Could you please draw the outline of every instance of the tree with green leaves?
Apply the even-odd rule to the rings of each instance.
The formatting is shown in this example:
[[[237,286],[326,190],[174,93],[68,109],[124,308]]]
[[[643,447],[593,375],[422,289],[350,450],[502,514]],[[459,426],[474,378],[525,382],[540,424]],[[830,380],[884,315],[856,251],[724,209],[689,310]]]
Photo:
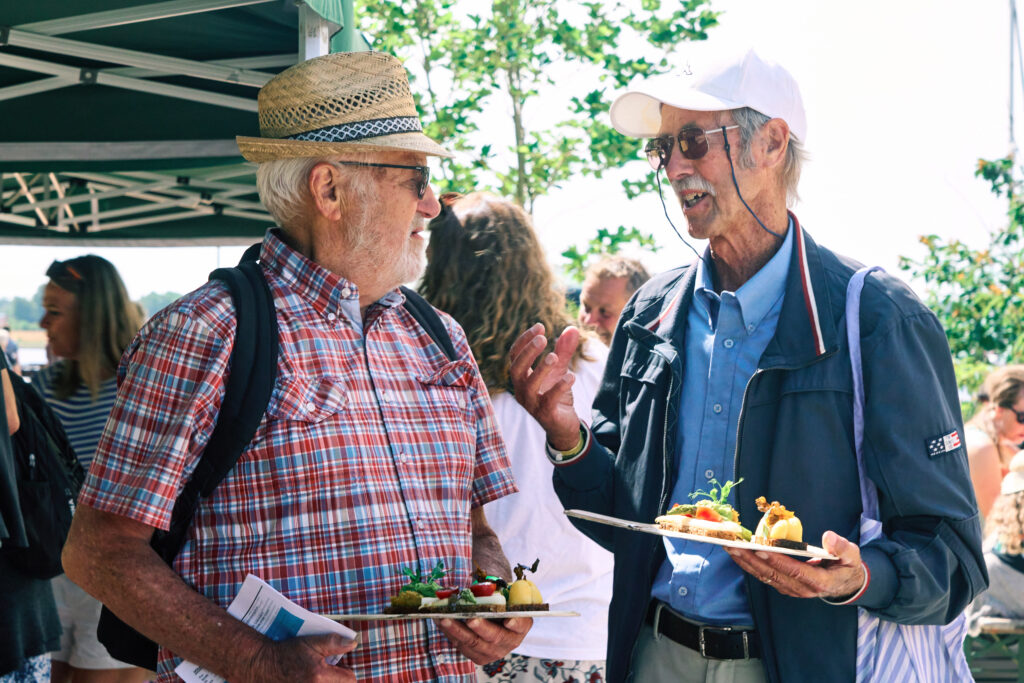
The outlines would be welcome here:
[[[494,0],[488,4],[464,0],[357,0],[357,22],[372,39],[373,48],[398,55],[409,69],[427,135],[461,153],[463,158],[442,161],[442,190],[490,189],[514,199],[531,213],[535,200],[571,177],[596,176],[640,157],[640,142],[617,133],[607,122],[611,91],[624,87],[632,78],[660,74],[669,68],[666,58],[681,42],[707,39],[707,31],[718,24],[718,13],[711,11],[707,0],[634,0],[574,2],[563,0]],[[505,128],[479,126],[484,109],[508,111]],[[629,197],[654,186],[651,174],[624,182]],[[538,97],[545,95],[544,111],[539,111]],[[561,97],[561,106],[551,104]]]
[[[993,365],[1024,362],[1024,256],[1024,205],[1022,201],[1022,181],[1015,175],[1014,158],[1009,157],[993,161],[979,160],[976,176],[990,183],[992,192],[1008,201],[1008,224],[991,234],[988,245],[982,249],[974,249],[957,239],[946,239],[933,234],[920,237],[927,250],[926,256],[919,260],[901,257],[900,267],[924,282],[926,303],[935,312],[946,331],[962,388],[973,393]]]

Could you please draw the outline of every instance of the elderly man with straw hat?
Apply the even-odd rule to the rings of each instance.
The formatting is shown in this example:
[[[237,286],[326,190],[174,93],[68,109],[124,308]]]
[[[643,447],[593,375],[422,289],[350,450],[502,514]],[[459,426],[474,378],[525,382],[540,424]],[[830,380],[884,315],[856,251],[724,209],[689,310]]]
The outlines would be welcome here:
[[[257,163],[260,196],[278,223],[264,238],[259,262],[276,304],[280,346],[275,389],[254,438],[212,496],[201,500],[183,548],[170,568],[148,546],[154,529],[167,528],[176,498],[208,441],[223,400],[236,318],[226,286],[209,282],[154,316],[127,351],[119,372],[120,393],[85,486],[64,557],[67,573],[128,623],[159,644],[158,682],[175,681],[174,668],[183,657],[233,681],[474,681],[474,664],[496,660],[520,643],[532,620],[350,621],[359,636],[357,643],[335,635],[272,640],[225,614],[247,573],[255,574],[313,613],[380,613],[406,581],[403,567],[424,575],[443,562],[446,585],[468,585],[475,567],[510,579],[510,567],[482,512],[484,504],[515,491],[506,454],[483,383],[461,327],[443,313],[437,320],[454,346],[447,354],[405,306],[400,284],[417,278],[424,264],[423,226],[440,208],[428,181],[427,157],[450,155],[422,133],[405,72],[398,60],[380,53],[338,53],[303,62],[274,77],[259,93],[260,138],[238,138],[244,157]],[[336,667],[324,659],[342,654]]]

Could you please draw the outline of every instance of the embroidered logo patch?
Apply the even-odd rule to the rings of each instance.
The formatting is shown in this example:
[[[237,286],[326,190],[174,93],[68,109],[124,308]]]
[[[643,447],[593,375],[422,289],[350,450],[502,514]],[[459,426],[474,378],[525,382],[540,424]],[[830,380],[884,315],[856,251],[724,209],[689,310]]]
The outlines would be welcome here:
[[[961,447],[961,442],[958,431],[955,430],[950,433],[926,440],[926,449],[929,457],[935,457],[955,450]]]

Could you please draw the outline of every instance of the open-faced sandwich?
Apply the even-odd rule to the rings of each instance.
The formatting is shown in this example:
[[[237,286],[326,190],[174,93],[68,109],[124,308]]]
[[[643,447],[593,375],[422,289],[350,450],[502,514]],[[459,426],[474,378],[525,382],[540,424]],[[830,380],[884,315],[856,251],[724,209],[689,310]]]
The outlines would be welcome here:
[[[387,614],[410,614],[422,612],[439,613],[498,612],[532,610],[548,610],[548,605],[543,603],[538,588],[523,577],[524,570],[535,571],[540,560],[536,560],[532,567],[518,565],[515,569],[517,580],[510,585],[501,577],[488,576],[478,568],[474,574],[474,582],[466,588],[444,587],[440,582],[446,573],[443,563],[439,562],[424,581],[413,569],[403,568],[401,572],[409,578],[409,582],[392,598],[390,606],[384,609]]]
[[[802,540],[802,524],[798,517],[779,502],[774,501],[769,504],[763,495],[755,500],[758,510],[764,513],[754,533],[753,541],[760,544],[799,550],[807,550],[807,543]]]
[[[713,485],[709,492],[699,490],[690,494],[691,500],[704,497],[693,503],[673,505],[665,515],[658,516],[654,521],[663,529],[723,539],[749,541],[752,535],[750,531],[740,525],[738,513],[727,501],[731,489],[742,481],[733,482],[729,481],[719,486],[717,480],[711,479],[709,483]]]

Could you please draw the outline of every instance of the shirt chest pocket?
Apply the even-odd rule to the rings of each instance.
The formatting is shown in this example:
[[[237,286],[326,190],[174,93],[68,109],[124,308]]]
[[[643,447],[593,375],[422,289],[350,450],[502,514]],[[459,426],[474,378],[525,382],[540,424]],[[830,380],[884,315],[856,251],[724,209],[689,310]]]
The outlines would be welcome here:
[[[472,388],[474,372],[470,361],[459,360],[446,363],[429,374],[419,375],[418,380],[421,389],[425,394],[424,399],[427,405],[435,406],[449,416],[467,421],[471,412]]]
[[[349,401],[349,395],[340,379],[329,377],[316,378],[297,376],[278,377],[267,411],[268,416],[276,420],[295,421],[313,424],[320,423],[344,410]]]

